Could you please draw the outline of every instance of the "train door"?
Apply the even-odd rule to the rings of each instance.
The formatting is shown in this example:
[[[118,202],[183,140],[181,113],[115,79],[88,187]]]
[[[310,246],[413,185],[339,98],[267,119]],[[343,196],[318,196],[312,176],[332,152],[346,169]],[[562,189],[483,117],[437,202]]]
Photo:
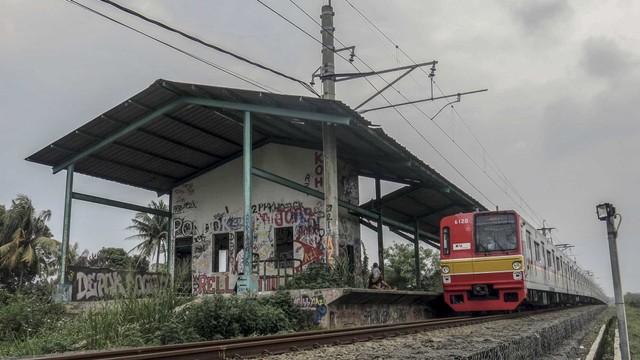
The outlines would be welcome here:
[[[526,258],[526,262],[525,279],[526,279],[530,278],[531,273],[536,271],[535,268],[534,261],[533,244],[532,246],[531,232],[527,230],[526,231],[526,236],[525,234],[526,242],[526,247],[528,252],[528,256]]]
[[[552,270],[551,255],[551,254],[550,250],[546,250],[545,244],[543,241],[542,246],[542,250],[544,261],[544,283],[548,285],[550,283],[551,279],[551,275],[550,271]]]

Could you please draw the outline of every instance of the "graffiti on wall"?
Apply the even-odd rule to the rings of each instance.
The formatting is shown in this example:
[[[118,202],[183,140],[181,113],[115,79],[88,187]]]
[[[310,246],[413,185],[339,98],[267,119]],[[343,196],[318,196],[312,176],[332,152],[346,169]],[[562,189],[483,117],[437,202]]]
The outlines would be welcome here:
[[[133,293],[138,297],[142,297],[150,294],[160,288],[166,287],[169,283],[169,279],[167,275],[156,273],[139,273],[131,271],[119,271],[108,269],[100,269],[84,267],[70,266],[69,269],[73,274],[72,281],[72,301],[86,301],[110,299],[126,294]]]
[[[323,295],[319,294],[310,296],[305,294],[301,294],[293,299],[293,304],[302,308],[309,309],[314,311],[313,316],[313,320],[316,325],[320,324],[327,312],[327,306]]]
[[[235,292],[238,275],[231,273],[209,273],[205,274],[193,274],[193,293],[197,295],[226,294],[230,294]],[[274,277],[272,277],[265,279],[261,279],[258,283],[258,291],[273,291],[278,289],[278,279]]]
[[[188,210],[192,210],[197,208],[196,202],[194,200],[195,193],[194,186],[193,182],[188,182],[174,189],[173,193],[174,195],[172,199],[172,209],[173,214],[181,214]]]
[[[194,292],[202,294],[228,291],[235,286],[235,278],[219,279],[216,271],[223,268],[220,264],[232,274],[236,268],[237,238],[244,230],[244,224],[250,221],[252,226],[252,251],[261,263],[253,269],[259,273],[274,275],[277,271],[276,247],[279,254],[292,254],[296,261],[294,271],[300,271],[314,262],[326,262],[328,252],[336,253],[338,244],[333,243],[331,248],[327,248],[325,227],[327,213],[323,202],[299,195],[287,190],[282,190],[283,198],[268,196],[261,198],[269,201],[257,202],[252,205],[250,217],[246,221],[242,204],[236,201],[237,186],[212,178],[218,174],[210,173],[181,185],[172,191],[172,233],[175,239],[192,238],[192,283]],[[324,160],[322,151],[304,151],[304,166],[291,166],[287,176],[310,188],[323,189]],[[357,172],[347,164],[339,162],[338,196],[342,199],[358,204],[358,191]],[[338,231],[342,243],[349,243],[360,234],[357,219],[345,213],[347,223],[353,222],[354,226],[340,224]],[[281,239],[285,239],[287,246],[282,245]],[[223,242],[214,244],[214,240]],[[279,149],[272,154],[279,154]]]

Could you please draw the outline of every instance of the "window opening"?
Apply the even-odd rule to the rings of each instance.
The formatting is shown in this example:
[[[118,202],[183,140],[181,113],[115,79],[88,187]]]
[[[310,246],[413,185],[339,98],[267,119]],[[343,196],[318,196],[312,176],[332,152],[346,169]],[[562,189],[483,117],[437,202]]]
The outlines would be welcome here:
[[[283,261],[286,260],[291,260],[294,258],[293,239],[293,227],[285,227],[281,228],[275,228],[275,258],[279,260],[279,267],[292,267],[294,262],[290,261]]]
[[[443,252],[445,255],[449,255],[450,253],[450,231],[449,227],[445,227],[443,230]]]
[[[503,251],[518,250],[517,236],[518,226],[515,215],[507,213],[508,214],[478,214],[475,218],[475,252]]]
[[[228,267],[229,249],[229,233],[224,233],[222,234],[214,234],[213,239],[213,251],[212,268],[212,272],[225,272],[229,271]]]

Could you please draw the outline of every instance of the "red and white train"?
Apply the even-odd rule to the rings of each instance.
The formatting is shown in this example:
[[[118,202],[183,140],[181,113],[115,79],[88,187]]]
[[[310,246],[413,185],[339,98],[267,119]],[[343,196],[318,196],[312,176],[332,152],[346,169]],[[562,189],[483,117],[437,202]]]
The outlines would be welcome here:
[[[467,312],[513,310],[521,306],[540,306],[579,303],[607,303],[607,297],[589,274],[547,238],[513,211],[488,211],[486,212],[462,213],[446,217],[441,220],[440,261],[445,301],[454,311]]]

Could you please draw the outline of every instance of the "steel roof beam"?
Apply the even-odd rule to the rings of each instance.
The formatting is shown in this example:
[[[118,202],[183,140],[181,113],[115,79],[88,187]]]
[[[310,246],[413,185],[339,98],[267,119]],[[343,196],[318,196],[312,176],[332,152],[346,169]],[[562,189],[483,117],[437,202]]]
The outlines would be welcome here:
[[[423,188],[421,184],[417,184],[415,185],[411,185],[384,196],[379,200],[375,200],[374,203],[377,207],[382,207],[387,204],[394,201],[405,197]]]
[[[457,205],[454,204],[448,204],[448,205],[433,209],[430,209],[414,216],[418,219],[421,219],[429,216],[434,215],[440,212],[448,209]]]
[[[403,233],[399,230],[391,228],[390,227],[390,231],[395,234],[408,241],[415,244],[415,238]],[[428,245],[438,249],[440,248],[440,245],[434,241],[429,239],[423,238],[419,239],[424,242]]]
[[[259,105],[238,103],[219,100],[198,98],[196,97],[184,97],[183,101],[191,104],[217,108],[236,110],[243,111],[248,111],[252,113],[258,113],[284,117],[331,123],[337,124],[348,125],[350,121],[350,116],[345,116],[317,113],[279,108]]]
[[[98,155],[91,155],[87,157],[104,162],[119,166],[133,170],[139,171],[155,176],[161,177],[167,179],[171,181],[176,181],[177,178],[161,173],[152,170],[139,168],[134,165],[121,162],[113,160],[107,159]],[[57,149],[70,153],[80,154],[80,152],[75,150],[69,149],[55,144],[50,147]],[[136,186],[141,186],[140,184]]]
[[[323,193],[274,174],[265,171],[254,167],[252,170],[253,175],[257,176],[295,190],[302,192],[320,199],[324,199],[324,195]],[[377,220],[378,214],[372,211],[367,210],[355,205],[349,203],[345,201],[339,200],[339,206],[352,211],[360,216]],[[414,227],[406,224],[383,216],[383,225],[391,226],[408,231],[414,232]],[[421,231],[420,234],[428,237],[434,237],[440,241],[438,237],[425,231]]]
[[[222,160],[217,162],[194,173],[172,184],[170,188],[164,190],[164,194],[169,193],[172,189],[192,180],[204,174],[217,168],[234,160],[242,157],[243,153],[242,149],[226,157]],[[253,144],[252,149],[254,150],[259,148],[269,143],[268,138]]]
[[[138,131],[149,136],[159,139],[180,147],[190,150],[190,151],[199,153],[208,157],[212,157],[218,159],[224,158],[223,156],[218,154],[212,153],[174,140],[162,135],[157,134],[151,131],[139,128],[135,130]],[[102,118],[117,124],[121,126],[127,126],[127,124],[123,122],[113,118],[102,115]]]
[[[134,152],[150,157],[158,159],[178,165],[193,169],[194,170],[199,169],[195,166],[157,154],[153,154],[148,152],[131,146],[116,142],[113,142],[112,145]],[[76,130],[75,132],[80,135],[84,136],[91,139],[95,141],[100,141],[104,139],[104,138],[92,135],[80,130]]]
[[[171,212],[151,208],[109,199],[86,194],[74,192],[72,194],[72,198],[78,200],[95,203],[108,206],[140,212],[166,217],[171,217]]]
[[[84,150],[70,159],[57,166],[53,167],[53,172],[54,174],[74,163],[90,155],[115,141],[120,138],[151,122],[161,115],[176,108],[185,104],[186,103],[184,99],[178,99],[143,117],[96,144]]]
[[[191,124],[175,116],[168,115],[164,114],[162,117],[179,123],[183,125],[198,131],[202,133],[220,140],[236,146],[241,148],[242,144],[233,140],[229,139],[225,137],[211,132],[196,125]],[[129,102],[147,111],[151,112],[155,111],[155,110],[144,105],[138,102],[129,99]]]

